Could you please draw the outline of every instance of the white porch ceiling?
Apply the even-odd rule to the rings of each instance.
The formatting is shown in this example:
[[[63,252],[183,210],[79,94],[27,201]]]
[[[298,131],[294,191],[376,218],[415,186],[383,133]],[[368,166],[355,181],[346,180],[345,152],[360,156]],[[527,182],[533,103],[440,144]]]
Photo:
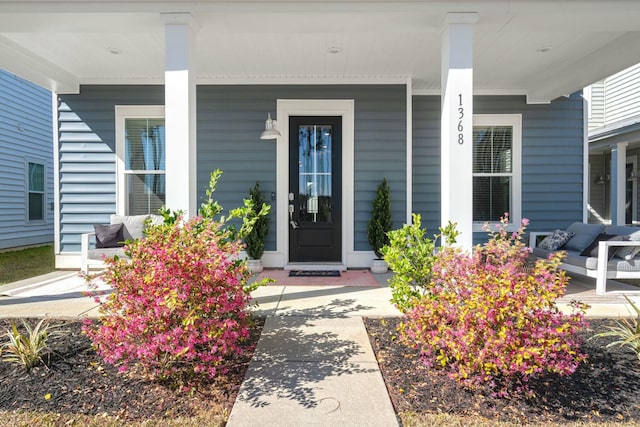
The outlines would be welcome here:
[[[525,94],[531,102],[545,102],[572,92],[640,61],[640,0],[501,0],[329,1],[156,1],[148,0],[108,1],[0,0],[0,67],[60,93],[77,91],[81,84],[123,83],[162,84],[164,79],[164,25],[161,13],[187,12],[192,14],[199,27],[196,34],[197,79],[199,83],[285,83],[404,82],[410,78],[415,92],[439,94],[440,89],[440,39],[441,27],[447,12],[478,12],[480,21],[474,26],[474,84],[476,93]],[[340,53],[328,53],[330,47],[341,48]]]

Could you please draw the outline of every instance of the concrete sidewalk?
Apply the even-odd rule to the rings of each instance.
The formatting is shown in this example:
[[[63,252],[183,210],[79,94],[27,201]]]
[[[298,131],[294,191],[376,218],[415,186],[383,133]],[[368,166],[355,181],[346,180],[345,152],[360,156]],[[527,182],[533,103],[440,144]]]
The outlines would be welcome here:
[[[62,271],[55,272],[6,285],[0,286],[0,317],[4,318],[17,317],[50,317],[63,318],[94,317],[98,315],[97,304],[89,295],[92,291],[87,285],[84,278],[77,272]],[[103,283],[99,283],[97,290],[106,293],[110,292],[110,288]]]

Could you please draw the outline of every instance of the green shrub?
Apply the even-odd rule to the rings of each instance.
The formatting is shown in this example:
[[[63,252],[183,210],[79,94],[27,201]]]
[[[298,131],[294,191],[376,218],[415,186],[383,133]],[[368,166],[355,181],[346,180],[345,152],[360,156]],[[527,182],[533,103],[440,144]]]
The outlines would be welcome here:
[[[269,221],[268,214],[270,210],[270,206],[264,203],[264,198],[260,190],[259,182],[256,182],[255,186],[251,188],[249,193],[252,204],[251,215],[254,216],[258,216],[253,226],[251,230],[244,239],[246,246],[246,252],[249,257],[256,260],[260,259],[264,253],[265,241],[269,231]],[[259,216],[261,211],[266,211],[267,214]]]
[[[445,229],[440,228],[440,234],[435,235],[433,240],[426,236],[426,229],[421,228],[421,215],[413,213],[412,218],[412,224],[406,225],[400,229],[393,230],[388,233],[390,243],[381,250],[385,260],[395,274],[389,281],[392,294],[392,301],[400,311],[405,312],[411,309],[426,292],[431,285],[432,268],[436,258],[436,243],[440,237],[444,238],[446,243],[452,244],[457,236],[454,225],[450,223]]]
[[[377,188],[375,197],[372,201],[372,206],[371,217],[368,223],[368,241],[377,258],[383,258],[381,249],[390,242],[387,234],[392,228],[392,224],[390,202],[390,188],[385,177]]]

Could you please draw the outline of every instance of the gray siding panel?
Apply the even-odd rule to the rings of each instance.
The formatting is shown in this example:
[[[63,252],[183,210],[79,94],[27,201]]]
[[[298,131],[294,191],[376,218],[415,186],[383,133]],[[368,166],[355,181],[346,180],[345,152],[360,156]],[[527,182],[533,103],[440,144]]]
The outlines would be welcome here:
[[[44,89],[0,69],[0,219],[0,249],[36,244],[53,242],[54,229],[54,213],[51,207],[54,199],[53,176],[53,144],[51,98],[51,93]],[[45,165],[45,201],[44,221],[28,221],[27,181],[27,165],[29,161]]]
[[[164,105],[164,88],[160,86],[82,86],[80,94],[59,96],[58,118],[60,175],[60,207],[61,253],[80,252],[80,235],[85,232],[93,231],[93,223],[108,223],[110,214],[115,213],[116,190],[115,179],[115,105]]]
[[[276,149],[274,141],[259,140],[267,111],[275,114],[277,99],[355,99],[355,166],[354,199],[355,211],[354,241],[356,250],[370,250],[366,237],[366,227],[376,187],[384,175],[390,181],[394,227],[400,227],[405,220],[406,190],[406,140],[405,87],[400,85],[378,86],[198,86],[197,198],[202,199],[212,170],[219,168],[224,172],[215,198],[227,209],[238,206],[258,179],[268,202],[276,188]],[[81,95],[61,95],[60,116],[61,241],[63,252],[78,252],[80,233],[90,230],[93,223],[108,222],[109,213],[115,209],[114,105],[158,105],[163,103],[163,91],[161,86],[82,87]],[[562,227],[582,219],[582,99],[579,95],[561,98],[548,105],[527,105],[522,96],[476,97],[474,107],[476,114],[504,114],[521,113],[523,117],[523,216],[531,220],[531,230],[544,230]],[[437,231],[440,220],[440,101],[438,96],[415,96],[413,100],[413,189],[414,211],[422,213],[424,225],[431,231]],[[266,250],[275,250],[275,211],[271,218],[271,229]]]
[[[224,172],[216,196],[225,208],[234,207],[240,204],[242,198],[247,196],[249,188],[258,180],[267,201],[276,189],[276,150],[274,141],[263,141],[259,139],[267,112],[275,113],[277,99],[355,99],[355,145],[354,149],[355,165],[355,209],[354,240],[355,250],[370,250],[366,236],[366,229],[375,189],[382,178],[381,170],[385,170],[392,189],[392,213],[394,225],[399,227],[404,221],[406,200],[406,179],[405,174],[406,142],[405,88],[399,85],[387,86],[199,86],[198,91],[198,179],[199,197],[203,197],[210,171],[220,167]],[[266,250],[275,250],[275,205]]]
[[[400,227],[405,217],[406,193],[405,160],[406,156],[405,107],[405,89],[402,85],[376,86],[199,86],[197,94],[198,109],[197,184],[199,201],[204,198],[211,171],[218,168],[224,171],[215,198],[227,209],[239,206],[257,179],[268,202],[276,188],[276,151],[274,142],[259,140],[267,111],[275,114],[277,99],[355,99],[355,250],[370,250],[366,236],[366,227],[375,190],[382,177],[379,170],[385,170],[392,189],[392,214],[395,225]],[[110,206],[115,210],[114,105],[155,105],[164,103],[162,86],[83,86],[80,95],[60,95],[59,120],[60,141],[61,243],[63,252],[78,252],[81,233],[91,230],[93,223],[107,222]],[[276,231],[274,210],[266,250],[274,250]]]
[[[475,96],[474,101],[474,114],[522,114],[522,216],[531,220],[530,231],[564,228],[573,222],[582,220],[583,204],[582,192],[583,178],[583,104],[581,94],[575,94],[568,98],[560,98],[547,105],[527,105],[523,96]],[[436,232],[440,224],[440,96],[415,96],[413,100],[413,168],[413,190],[414,210],[422,215],[424,224],[428,230]],[[480,232],[473,240],[479,241],[483,238]]]

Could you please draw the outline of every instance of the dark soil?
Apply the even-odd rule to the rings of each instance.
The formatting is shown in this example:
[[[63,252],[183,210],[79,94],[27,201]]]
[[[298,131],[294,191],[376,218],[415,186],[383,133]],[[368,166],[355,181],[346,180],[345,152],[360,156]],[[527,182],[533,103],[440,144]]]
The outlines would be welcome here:
[[[396,328],[400,319],[366,319],[365,323],[396,412],[410,412],[447,413],[499,421],[547,423],[584,420],[595,421],[640,421],[640,362],[632,351],[618,347],[604,348],[609,341],[602,338],[586,340],[596,333],[604,331],[603,326],[614,322],[599,320],[591,322],[591,327],[581,332],[584,338],[582,351],[589,355],[588,361],[580,366],[570,377],[550,376],[531,382],[531,389],[537,397],[508,399],[493,397],[490,390],[477,390],[472,392],[461,387],[441,370],[427,367],[420,361],[417,353],[399,342]]]
[[[425,367],[415,351],[400,343],[396,329],[399,319],[364,319],[392,400],[397,412],[447,413],[501,421],[530,422],[560,422],[572,420],[640,421],[640,362],[631,351],[616,348],[606,349],[604,339],[585,341],[583,349],[590,357],[571,377],[550,377],[533,381],[532,389],[538,397],[530,399],[519,398],[505,399],[493,397],[489,390],[467,391],[440,370]],[[56,320],[54,324],[61,325],[64,334],[50,338],[51,354],[45,358],[45,364],[28,371],[4,361],[0,361],[0,411],[37,411],[94,415],[112,415],[121,420],[138,421],[192,415],[203,408],[220,405],[230,411],[252,355],[251,350],[233,364],[228,374],[217,380],[198,383],[193,393],[179,392],[170,386],[139,377],[118,373],[116,368],[104,363],[91,348],[90,340],[80,332],[81,323]],[[591,336],[611,321],[593,321],[591,329],[583,331],[585,338]],[[249,345],[257,343],[264,319],[257,319]],[[5,332],[12,321],[0,318],[0,342],[6,341]],[[30,324],[35,326],[36,320],[31,319]]]
[[[252,347],[257,341],[265,320],[255,319],[250,342],[246,343],[247,352],[238,360],[231,362],[229,372],[215,381],[204,381],[197,384],[193,392],[177,391],[175,387],[140,377],[120,373],[112,366],[104,363],[91,347],[91,342],[81,331],[81,322],[75,321],[52,320],[51,325],[59,325],[55,329],[64,333],[49,337],[50,354],[44,358],[44,363],[27,372],[21,367],[0,359],[0,411],[42,411],[46,412],[117,416],[121,420],[137,421],[167,417],[192,416],[195,412],[213,404],[220,405],[230,411],[253,353]],[[22,326],[22,320],[0,319],[0,343],[6,342],[6,332],[12,323]],[[26,319],[33,328],[38,319]]]

